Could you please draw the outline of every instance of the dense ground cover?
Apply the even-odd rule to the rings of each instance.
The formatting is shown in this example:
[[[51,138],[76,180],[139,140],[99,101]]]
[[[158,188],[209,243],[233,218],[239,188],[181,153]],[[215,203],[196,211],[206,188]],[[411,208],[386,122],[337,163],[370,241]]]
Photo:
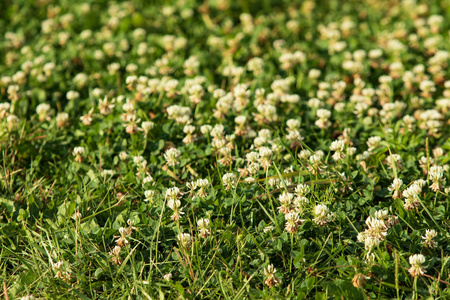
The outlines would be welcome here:
[[[3,284],[1,297],[13,299],[170,299],[177,298],[262,299],[448,299],[450,295],[449,169],[450,153],[449,1],[219,1],[192,2],[98,1],[5,0],[0,2],[0,274]]]

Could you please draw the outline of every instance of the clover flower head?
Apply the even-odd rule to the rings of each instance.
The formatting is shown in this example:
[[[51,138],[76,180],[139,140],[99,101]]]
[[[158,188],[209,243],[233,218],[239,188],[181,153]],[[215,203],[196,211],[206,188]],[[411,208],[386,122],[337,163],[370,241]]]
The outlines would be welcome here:
[[[168,188],[166,191],[165,197],[171,199],[175,200],[176,198],[177,200],[180,195],[180,191],[178,187],[171,187],[173,188]]]
[[[205,238],[211,234],[211,232],[209,228],[210,224],[210,223],[209,219],[204,218],[197,220],[197,225],[199,228],[200,237]]]
[[[180,150],[179,150],[175,148],[170,148],[164,153],[164,157],[166,160],[168,165],[170,166],[174,166],[178,164],[179,164],[179,158],[181,154]]]
[[[329,210],[327,206],[323,204],[319,204],[314,207],[314,214],[315,218],[313,219],[316,224],[322,226],[328,224],[329,221],[330,223],[330,217]]]
[[[271,288],[281,283],[281,280],[275,275],[276,271],[276,269],[271,263],[264,268],[264,274],[267,278],[266,277],[265,284],[270,288]]]
[[[155,195],[155,191],[153,190],[147,190],[144,192],[145,200],[143,201],[152,201]]]
[[[437,236],[437,232],[433,229],[427,229],[425,232],[424,236],[422,236],[424,246],[425,246],[431,249],[435,248],[437,246],[437,242],[433,239]]]
[[[425,272],[425,267],[421,266],[425,263],[425,257],[421,254],[415,254],[409,257],[409,262],[411,266],[409,270],[408,270],[411,276],[416,277],[418,277],[424,274]]]
[[[222,180],[225,188],[225,190],[229,190],[236,187],[237,183],[237,177],[235,174],[231,173],[227,173],[222,176]]]
[[[190,246],[192,239],[191,235],[188,233],[179,233],[177,236],[178,242],[180,246],[186,249],[190,248]]]

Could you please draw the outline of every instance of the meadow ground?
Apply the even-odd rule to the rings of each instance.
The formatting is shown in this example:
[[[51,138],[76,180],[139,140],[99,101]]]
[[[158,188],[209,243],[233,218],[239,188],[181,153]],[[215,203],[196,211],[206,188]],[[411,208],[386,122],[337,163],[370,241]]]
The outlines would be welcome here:
[[[450,1],[391,0],[335,1],[208,0],[204,1],[2,0],[0,4],[0,217],[0,298],[14,299],[450,299],[450,221],[449,217],[450,105]]]

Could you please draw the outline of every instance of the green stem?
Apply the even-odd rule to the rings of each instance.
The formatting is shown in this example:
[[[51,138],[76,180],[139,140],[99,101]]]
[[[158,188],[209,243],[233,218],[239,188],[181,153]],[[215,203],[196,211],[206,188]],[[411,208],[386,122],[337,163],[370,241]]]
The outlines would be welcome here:
[[[418,299],[417,284],[417,278],[419,277],[414,277],[413,290],[414,288],[413,295],[413,299],[416,300]]]
[[[290,263],[290,272],[292,272],[292,267],[293,259],[292,255],[293,249],[293,245],[294,243],[293,238],[294,234],[292,232],[290,235],[290,244],[291,248]]]

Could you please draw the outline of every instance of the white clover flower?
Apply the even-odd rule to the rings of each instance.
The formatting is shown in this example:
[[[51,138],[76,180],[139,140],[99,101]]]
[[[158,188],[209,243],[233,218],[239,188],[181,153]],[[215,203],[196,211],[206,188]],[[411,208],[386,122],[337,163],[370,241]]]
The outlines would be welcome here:
[[[183,132],[186,134],[192,134],[194,133],[196,128],[194,127],[196,126],[190,125],[186,125],[185,127],[184,125]]]
[[[191,76],[195,75],[198,71],[200,64],[197,57],[195,56],[191,56],[183,63],[184,71],[184,72],[187,76]]]
[[[194,141],[195,137],[195,135],[193,134],[195,131],[196,127],[192,125],[186,125],[185,127],[184,125],[183,131],[186,135],[183,141],[186,144],[188,144]]]
[[[331,123],[329,120],[331,113],[329,110],[325,109],[319,109],[316,114],[317,114],[318,119],[319,118],[315,123],[319,128],[324,129],[328,128],[331,124]]]
[[[311,69],[308,74],[308,78],[312,80],[317,80],[321,75],[321,70],[317,69]]]
[[[168,273],[163,276],[164,280],[169,281],[173,280],[172,279],[172,273]]]
[[[427,183],[424,179],[418,179],[414,181],[413,180],[413,184],[418,186],[422,189]]]
[[[271,149],[267,147],[261,147],[259,150],[259,156],[262,158],[269,158],[273,153]]]
[[[58,113],[58,115],[56,117],[56,122],[58,127],[62,128],[67,126],[68,125],[69,117],[68,113],[62,112],[63,113]]]
[[[63,261],[59,261],[55,263],[51,262],[52,268],[55,272],[56,271],[62,268],[64,264],[64,262]]]
[[[125,151],[121,151],[119,154],[120,161],[121,160],[123,161],[127,159],[128,155]]]
[[[176,200],[170,199],[171,200],[167,201],[167,206],[170,207],[171,210],[175,210],[179,209],[181,205],[181,201],[180,200]]]
[[[176,105],[172,105],[167,108],[168,118],[175,121],[180,124],[184,124],[188,123],[190,119],[191,109],[188,107],[184,107]]]
[[[403,181],[399,178],[395,178],[393,181],[393,182],[389,188],[388,186],[388,190],[391,191],[393,191],[393,198],[395,199],[400,198],[400,189],[403,184]]]
[[[202,86],[199,84],[195,84],[188,88],[189,98],[191,102],[195,105],[200,103],[204,94],[204,90]]]
[[[253,163],[252,163],[248,166],[248,170],[250,174],[254,175],[258,173],[260,169],[260,164],[255,162]]]
[[[293,233],[297,231],[298,227],[300,221],[298,217],[298,213],[294,212],[290,212],[285,214],[286,223],[285,226],[285,230],[290,233]]]
[[[210,125],[204,125],[200,127],[200,132],[205,135],[207,135],[211,132],[212,128],[212,126]]]
[[[329,214],[329,210],[327,206],[323,204],[319,204],[314,207],[314,214],[315,218],[313,219],[316,224],[319,225],[325,225],[330,221]]]
[[[75,147],[73,151],[73,154],[74,156],[81,155],[81,156],[84,155],[85,151],[84,147]]]
[[[179,158],[181,154],[180,150],[179,150],[175,148],[170,148],[165,152],[164,157],[166,160],[168,165],[170,166],[174,166],[180,163],[179,160]]]
[[[137,164],[137,169],[138,173],[142,173],[146,171],[147,163],[147,161],[141,156],[137,156],[133,158],[133,161],[136,166]]]
[[[145,185],[147,183],[151,183],[155,180],[154,179],[151,175],[146,176],[143,180],[143,185]]]
[[[286,123],[287,127],[291,130],[298,130],[300,127],[300,121],[295,119],[289,119]]]
[[[231,189],[236,187],[237,185],[237,177],[235,174],[231,173],[227,173],[222,176],[223,185],[227,191]]]
[[[149,131],[154,128],[154,123],[150,121],[145,121],[141,123],[141,127],[144,132],[145,135],[148,135]]]
[[[99,100],[98,108],[99,108],[100,113],[104,115],[108,115],[112,113],[113,109],[115,106],[113,103],[116,101],[113,99],[110,101],[106,96],[103,100]]]
[[[296,195],[296,197],[294,199],[294,210],[299,213],[301,213],[303,210],[304,205],[305,205],[309,204],[309,200],[308,198],[304,196]]]
[[[2,119],[8,115],[10,108],[11,105],[9,103],[5,102],[4,103],[0,103],[0,118]]]
[[[145,200],[144,200],[145,202],[149,201],[153,201],[153,199],[155,195],[155,191],[153,190],[147,190],[144,192]]]
[[[302,184],[298,184],[295,189],[295,193],[299,196],[306,196],[310,191],[310,187],[308,185]]]
[[[271,178],[268,180],[268,184],[270,187],[274,187],[275,185],[279,185],[280,181],[278,178]]]
[[[411,210],[419,206],[420,205],[419,196],[420,192],[421,194],[422,188],[417,184],[412,183],[408,188],[404,190],[402,194],[405,198],[405,202],[404,206],[406,210]]]
[[[275,226],[267,226],[263,229],[264,233],[271,232],[273,231],[274,227]]]
[[[388,215],[388,211],[386,210],[379,210],[377,211],[376,211],[374,215],[376,219],[382,220],[386,219]]]
[[[208,179],[198,179],[196,183],[196,187],[197,186],[200,188],[205,188],[209,186],[209,183]]]
[[[372,236],[368,235],[364,235],[363,241],[365,245],[365,249],[370,251],[375,247],[377,246],[377,240]]]
[[[105,169],[103,171],[102,169],[101,175],[104,177],[110,177],[114,175],[114,171],[113,170]]]
[[[200,237],[205,238],[210,235],[211,232],[209,228],[210,223],[209,219],[202,218],[197,221],[197,225],[199,228]]]
[[[346,151],[346,154],[352,157],[355,153],[356,153],[357,149],[356,147],[348,147]]]
[[[211,144],[214,151],[218,152],[219,151],[224,147],[226,146],[227,142],[225,139],[214,139]]]
[[[316,151],[316,153],[310,156],[309,157],[308,161],[309,161],[307,168],[312,174],[314,174],[322,172],[326,167],[322,165],[322,159],[324,155],[322,151],[318,150],[320,151]]]
[[[58,278],[64,280],[69,280],[71,276],[70,276],[69,272],[65,266],[67,264],[63,261],[59,261],[55,263],[51,262],[52,268],[55,273],[55,278]]]
[[[283,192],[283,193],[279,195],[279,199],[280,203],[289,205],[290,204],[291,204],[293,197],[294,199],[294,194],[286,192]]]
[[[224,126],[220,124],[216,124],[212,129],[210,132],[210,135],[215,138],[218,138],[223,137],[224,133]]]
[[[240,115],[241,116],[237,116],[235,119],[235,123],[237,123],[239,125],[244,125],[247,119],[246,116]]]
[[[320,99],[316,98],[310,98],[307,103],[308,107],[315,109],[318,109],[324,105],[324,104]],[[321,95],[325,92],[323,91],[319,91],[316,93],[321,94],[317,96],[320,98],[325,97],[325,95]],[[327,94],[329,93],[327,92],[326,92]],[[339,104],[338,102],[337,104]]]
[[[111,260],[118,265],[119,265],[123,262],[121,258],[120,257],[121,247],[117,245],[109,252],[110,257],[111,255]]]
[[[169,199],[167,203],[167,204],[170,209],[174,211],[174,212],[171,217],[172,221],[176,221],[180,219],[182,214],[184,214],[184,213],[179,211],[181,205],[181,201],[177,199]]]
[[[333,159],[337,161],[342,159],[343,158],[345,154],[343,152],[345,145],[344,141],[342,140],[336,140],[331,143],[330,150],[335,152],[332,157],[333,157]]]
[[[419,165],[422,169],[423,170],[423,174],[426,175],[428,172],[428,167],[434,163],[434,159],[430,157],[422,156],[419,160]]]
[[[409,270],[408,270],[411,276],[416,277],[418,277],[424,274],[425,272],[425,267],[422,266],[425,261],[425,257],[421,254],[415,254],[409,257],[409,262],[411,266]]]
[[[376,59],[380,58],[383,54],[383,51],[380,49],[373,49],[368,52],[368,55],[371,60],[372,59]]]
[[[435,158],[436,159],[442,156],[444,156],[445,152],[444,151],[441,147],[435,147],[437,148],[433,149],[433,154]]]
[[[78,162],[82,162],[83,158],[84,158],[85,148],[83,147],[75,147],[72,153],[75,157],[75,161]]]
[[[246,160],[250,163],[257,162],[259,160],[259,156],[260,157],[258,152],[255,152],[253,151],[246,154]]]
[[[253,73],[255,76],[260,74],[263,72],[264,64],[264,60],[258,57],[253,57],[255,58],[251,58],[247,63],[247,67],[249,71],[253,72]]]
[[[36,108],[36,112],[38,116],[40,121],[49,120],[50,120],[49,114],[50,108],[51,108],[49,104],[45,103],[40,103]],[[0,107],[0,111],[2,110]],[[0,114],[1,116],[1,111]]]
[[[104,94],[104,90],[100,88],[95,88],[92,90],[92,94],[95,98],[99,98],[103,96]]]
[[[196,188],[197,190],[197,181],[189,181],[191,182],[186,182],[186,188],[190,190],[191,196],[194,192]]]
[[[437,246],[437,242],[434,241],[434,239],[437,235],[437,232],[433,229],[427,229],[424,236],[422,236],[423,242],[423,244],[427,247],[431,249],[435,248]]]
[[[430,180],[434,183],[429,187],[435,192],[436,192],[440,190],[445,182],[444,173],[444,168],[441,166],[436,166],[436,165],[431,167],[429,172]]]
[[[382,241],[384,241],[386,237],[388,229],[395,224],[395,219],[392,219],[392,216],[388,216],[388,210],[378,210],[374,215],[374,217],[370,216],[367,218],[365,223],[368,227],[365,231],[358,234],[358,241],[365,243],[365,249],[369,251],[368,254],[369,255],[374,247],[378,247]]]
[[[367,144],[369,148],[368,147],[368,151],[371,151],[377,147],[381,141],[381,137],[377,136],[372,136],[374,137],[369,137],[368,141],[367,139]]]
[[[191,244],[192,238],[190,234],[188,233],[179,233],[177,237],[179,245],[183,248],[188,249],[189,249]]]
[[[255,114],[255,118],[258,122],[263,123],[265,122],[268,123],[275,121],[278,119],[277,111],[275,106],[270,104],[261,104],[256,106],[258,113],[259,114]]]
[[[301,150],[298,155],[299,158],[305,160],[306,160],[311,156],[311,152],[309,150],[305,149],[306,150]]]
[[[275,275],[276,269],[271,263],[264,268],[264,275],[267,277],[265,281],[265,284],[270,288],[277,285],[281,283],[281,280]]]
[[[138,66],[137,65],[133,63],[130,63],[125,66],[125,68],[126,72],[131,73],[136,73]],[[111,52],[116,49],[112,49],[115,48],[115,44],[113,47],[113,44],[105,43],[106,47],[111,49],[105,49],[108,50],[104,52]],[[128,82],[133,82],[137,76],[133,75],[132,76],[128,76],[127,79],[129,78],[131,79],[129,81],[127,80],[127,84],[129,84]]]
[[[389,169],[393,169],[394,167],[398,169],[401,169],[402,163],[402,157],[398,154],[391,154],[393,155],[389,155],[386,159],[387,163],[388,163],[388,167]]]
[[[260,136],[255,138],[253,144],[254,142],[255,147],[257,148],[261,147],[267,143],[267,139],[264,137],[263,137]]]
[[[260,159],[259,157],[259,162],[264,169],[265,171],[270,165],[270,157],[271,157],[273,153],[271,149],[267,147],[262,147],[259,149],[259,153]]]
[[[365,222],[368,227],[368,231],[371,235],[376,237],[377,239],[378,237],[378,241],[382,240],[386,234],[385,229],[386,226],[384,221],[375,217],[373,217],[369,216],[366,220],[366,222]]]
[[[141,164],[145,164],[146,166],[147,162],[143,156],[135,156],[133,159],[134,164],[138,165]]]
[[[206,189],[210,184],[208,180],[209,179],[198,179],[195,184],[196,186],[200,188],[197,195],[202,198],[207,196]]]
[[[299,102],[300,100],[300,96],[295,94],[285,94],[281,96],[280,101],[283,103],[292,103],[294,104]]]
[[[173,188],[168,188],[166,191],[165,197],[174,200],[178,198],[180,194],[180,192],[179,188],[175,187],[171,187]]]

